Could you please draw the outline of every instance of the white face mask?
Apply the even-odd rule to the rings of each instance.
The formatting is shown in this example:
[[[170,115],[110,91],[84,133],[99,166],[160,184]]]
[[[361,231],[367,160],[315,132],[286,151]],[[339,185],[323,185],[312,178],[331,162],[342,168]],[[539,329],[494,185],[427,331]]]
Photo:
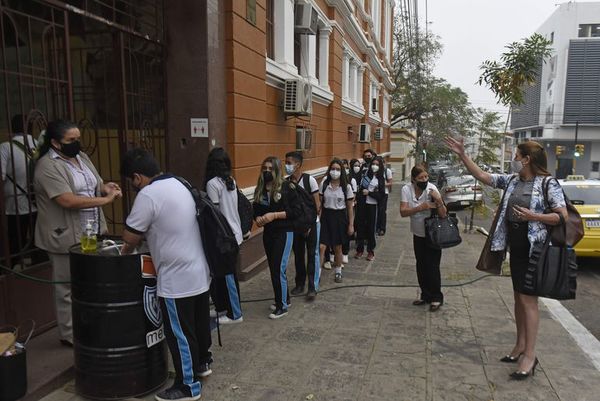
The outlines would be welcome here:
[[[373,172],[373,173],[377,173],[379,170],[379,166],[377,165],[373,165],[372,164],[371,169]]]
[[[295,170],[295,166],[292,164],[285,164],[285,169],[287,174],[293,174],[294,170]]]
[[[353,169],[354,173],[359,173],[360,171],[360,166],[354,166]]]
[[[522,161],[520,160],[511,160],[511,169],[512,173],[519,174],[523,167]]]
[[[341,175],[341,171],[337,170],[331,170],[329,174],[332,179],[335,180],[339,179]]]

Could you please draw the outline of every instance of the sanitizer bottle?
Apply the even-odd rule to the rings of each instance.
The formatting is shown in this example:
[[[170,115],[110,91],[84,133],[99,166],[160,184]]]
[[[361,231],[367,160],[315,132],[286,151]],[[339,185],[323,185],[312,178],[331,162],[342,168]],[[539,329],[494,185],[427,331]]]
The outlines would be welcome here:
[[[91,253],[97,251],[97,239],[96,235],[93,231],[93,220],[88,220],[85,230],[85,232],[82,236],[81,241],[81,248],[84,253]]]

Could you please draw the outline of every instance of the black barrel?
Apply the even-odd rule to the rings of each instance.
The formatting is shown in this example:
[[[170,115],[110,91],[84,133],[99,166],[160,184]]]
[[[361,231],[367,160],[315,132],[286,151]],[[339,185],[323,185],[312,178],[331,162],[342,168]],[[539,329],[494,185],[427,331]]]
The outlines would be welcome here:
[[[25,396],[27,389],[26,353],[24,348],[17,353],[10,356],[0,356],[0,401],[15,401]]]
[[[78,245],[71,248],[70,253],[75,369],[76,373],[75,384],[77,394],[94,399],[115,399],[135,397],[148,393],[162,386],[168,375],[166,346],[156,288],[156,278],[142,273],[142,255],[138,254],[121,256],[116,253],[83,253]]]

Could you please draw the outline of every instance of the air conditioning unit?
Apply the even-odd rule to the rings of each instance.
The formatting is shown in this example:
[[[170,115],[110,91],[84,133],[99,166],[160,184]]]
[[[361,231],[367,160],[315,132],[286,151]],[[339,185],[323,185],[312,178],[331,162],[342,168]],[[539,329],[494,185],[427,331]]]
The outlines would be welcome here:
[[[293,80],[286,80],[285,85],[284,114],[304,115],[310,115],[312,112],[312,86],[306,81],[299,79],[295,79]]]
[[[305,127],[296,127],[296,151],[310,151],[312,146],[312,129]]]
[[[312,4],[303,0],[298,0],[295,5],[295,32],[300,33],[315,35],[317,34],[318,26],[318,14],[312,5]]]
[[[359,137],[358,142],[367,143],[371,142],[370,141],[370,125],[368,124],[360,124]]]
[[[374,139],[377,140],[382,140],[383,138],[383,128],[379,127],[375,129],[374,134]]]

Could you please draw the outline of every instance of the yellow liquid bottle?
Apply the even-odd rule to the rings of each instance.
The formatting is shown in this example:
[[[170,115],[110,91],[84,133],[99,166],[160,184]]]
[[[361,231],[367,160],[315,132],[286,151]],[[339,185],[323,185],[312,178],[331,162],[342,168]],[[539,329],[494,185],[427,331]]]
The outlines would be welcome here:
[[[92,220],[88,221],[84,235],[82,235],[81,240],[81,248],[82,252],[87,253],[91,253],[96,252],[97,248],[97,236],[93,233]]]

